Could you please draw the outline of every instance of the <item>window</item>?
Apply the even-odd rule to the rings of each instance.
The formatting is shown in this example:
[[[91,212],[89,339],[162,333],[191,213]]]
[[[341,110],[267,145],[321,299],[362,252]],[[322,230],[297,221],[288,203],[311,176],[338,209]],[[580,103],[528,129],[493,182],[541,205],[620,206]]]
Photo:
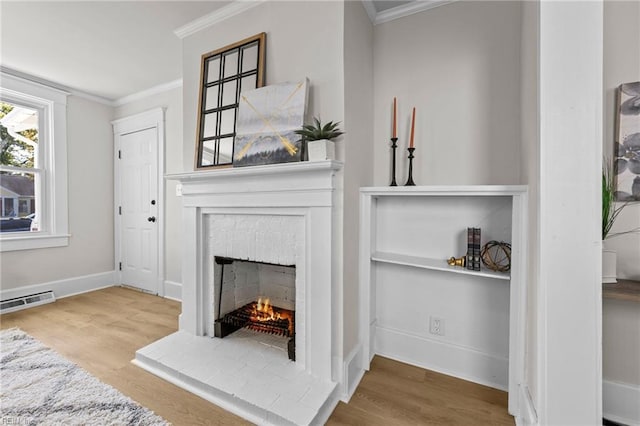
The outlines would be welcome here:
[[[67,204],[66,137],[66,93],[43,85],[2,73],[0,83],[0,224],[0,250],[5,251],[63,246],[68,244]]]
[[[209,53],[202,55],[199,113],[198,120],[198,137],[196,149],[196,168],[231,165],[233,161],[233,152],[236,129],[236,118],[240,95],[242,91],[264,86],[264,57],[266,34],[262,33],[257,35]]]

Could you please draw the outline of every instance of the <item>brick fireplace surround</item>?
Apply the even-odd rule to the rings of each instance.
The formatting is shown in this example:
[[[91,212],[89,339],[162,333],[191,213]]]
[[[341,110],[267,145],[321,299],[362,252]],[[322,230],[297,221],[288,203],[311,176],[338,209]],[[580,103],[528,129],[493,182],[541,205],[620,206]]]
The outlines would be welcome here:
[[[325,422],[338,401],[338,388],[333,372],[338,370],[333,355],[342,337],[340,310],[331,306],[338,293],[334,279],[335,269],[336,176],[343,164],[333,161],[295,163],[227,169],[171,175],[166,178],[181,181],[183,197],[182,308],[178,331],[137,351],[135,364],[252,422],[259,424],[290,425],[320,424]],[[281,265],[295,265],[296,362],[290,361],[286,353],[268,344],[255,332],[240,330],[222,339],[213,336],[214,307],[217,303],[214,287],[214,256]]]

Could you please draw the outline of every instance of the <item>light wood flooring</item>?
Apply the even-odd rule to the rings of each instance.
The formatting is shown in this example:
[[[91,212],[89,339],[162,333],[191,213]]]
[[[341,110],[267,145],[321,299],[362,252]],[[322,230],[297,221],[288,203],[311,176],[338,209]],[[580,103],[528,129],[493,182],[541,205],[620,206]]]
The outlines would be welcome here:
[[[242,425],[248,423],[240,418],[131,364],[136,350],[177,330],[177,321],[181,303],[119,287],[106,289],[62,299],[53,303],[0,316],[0,329],[19,327],[97,377],[153,411],[175,425]],[[340,402],[329,420],[328,425],[512,425],[515,421],[507,412],[507,393],[377,356],[348,404]]]

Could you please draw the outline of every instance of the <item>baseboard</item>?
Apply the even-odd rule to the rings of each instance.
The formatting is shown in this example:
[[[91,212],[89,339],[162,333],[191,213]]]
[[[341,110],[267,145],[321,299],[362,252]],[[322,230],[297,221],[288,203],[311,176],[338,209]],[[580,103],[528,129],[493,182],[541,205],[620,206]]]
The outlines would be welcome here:
[[[343,364],[343,374],[342,395],[340,396],[340,400],[346,403],[348,403],[364,375],[365,371],[361,366],[362,350],[362,345],[358,344],[347,356]]]
[[[182,301],[182,287],[181,283],[165,280],[164,283],[164,297],[170,299],[177,301]]]
[[[517,388],[519,389],[518,402],[518,408],[519,412],[515,417],[516,426],[532,426],[538,424],[536,408],[527,385],[521,385]]]
[[[48,291],[53,291],[55,295],[56,299],[67,297],[116,285],[116,271],[109,271],[100,273],[70,278],[16,288],[14,289],[0,290],[0,300],[5,300]]]
[[[603,400],[603,417],[614,422],[632,426],[636,426],[640,425],[640,404],[637,403],[640,401],[640,385],[628,384],[603,380],[602,388]]]
[[[501,390],[508,391],[508,358],[500,357],[446,342],[430,339],[396,330],[377,326],[375,334],[375,342],[376,354],[409,364]]]

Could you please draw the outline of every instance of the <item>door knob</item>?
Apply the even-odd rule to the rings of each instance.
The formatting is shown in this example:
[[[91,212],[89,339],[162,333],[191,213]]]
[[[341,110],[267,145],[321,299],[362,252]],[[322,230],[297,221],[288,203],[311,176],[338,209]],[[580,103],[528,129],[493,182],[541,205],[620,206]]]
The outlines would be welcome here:
[[[156,220],[156,219],[153,215],[152,217],[148,217],[148,222],[155,222]]]

